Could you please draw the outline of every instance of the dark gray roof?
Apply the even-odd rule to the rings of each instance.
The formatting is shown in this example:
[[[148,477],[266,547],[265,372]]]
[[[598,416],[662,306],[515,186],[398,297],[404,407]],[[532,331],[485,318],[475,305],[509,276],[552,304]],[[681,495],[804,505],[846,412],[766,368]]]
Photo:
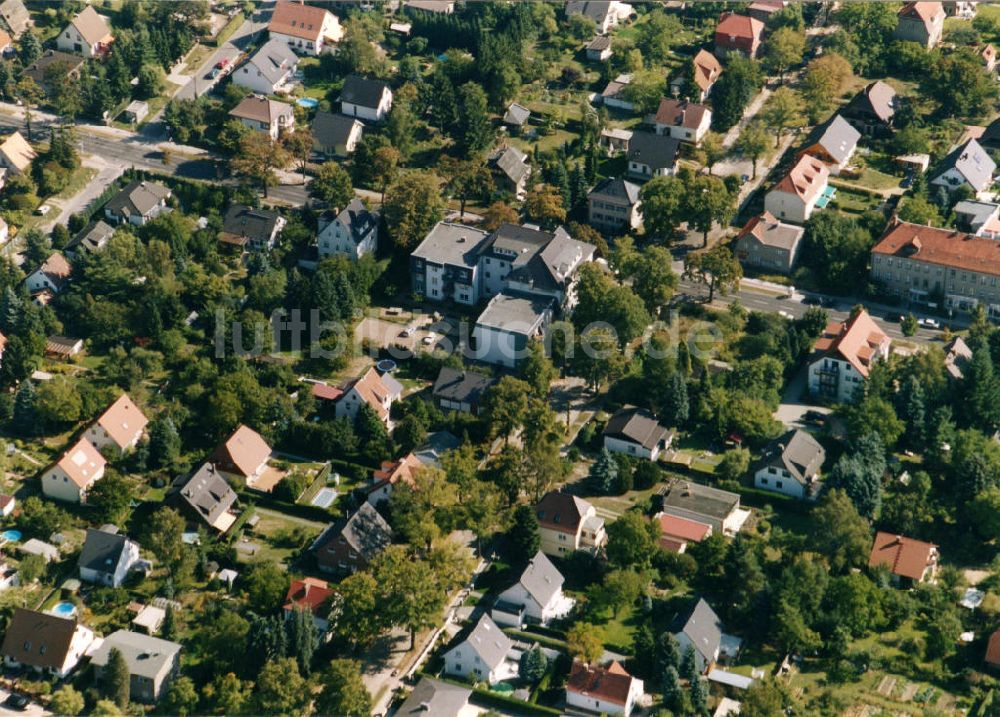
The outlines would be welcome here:
[[[86,60],[80,56],[71,54],[52,49],[48,49],[32,63],[24,68],[23,74],[30,78],[40,85],[44,85],[47,68],[60,64],[64,65],[72,72],[76,72]]]
[[[951,169],[958,171],[976,191],[981,191],[989,187],[996,165],[982,146],[974,139],[970,139],[965,144],[958,147],[949,154],[942,162],[935,178]]]
[[[78,566],[100,572],[113,573],[119,563],[129,541],[124,535],[103,530],[87,528],[86,537],[78,562]]]
[[[647,410],[633,406],[626,406],[615,413],[608,422],[604,430],[604,435],[609,436],[636,443],[648,449],[655,448],[669,432],[669,429],[659,424],[655,417]]]
[[[558,290],[564,287],[575,269],[581,262],[592,257],[595,249],[592,245],[575,240],[561,227],[550,233],[528,225],[523,226],[504,223],[491,235],[488,250],[500,258],[510,261],[511,265],[508,281],[524,284],[535,290]]]
[[[106,208],[114,212],[124,212],[128,214],[137,214],[145,216],[152,209],[171,195],[170,189],[156,182],[135,180],[127,185],[107,203]]]
[[[476,325],[510,333],[530,336],[536,331],[547,311],[552,309],[553,299],[522,296],[503,293],[494,296],[477,319]]]
[[[223,220],[223,232],[238,237],[244,237],[253,241],[264,243],[268,242],[280,218],[279,214],[269,210],[252,208],[241,204],[235,204],[230,206]]]
[[[370,108],[377,108],[385,91],[389,85],[381,80],[367,78],[357,75],[351,75],[346,78],[340,97],[340,101]]]
[[[545,607],[560,590],[564,582],[564,578],[551,561],[539,550],[522,573],[519,582],[540,606]]]
[[[608,35],[597,35],[588,43],[585,49],[595,51],[602,51],[609,48],[611,45],[611,37]]]
[[[468,703],[472,693],[471,689],[426,677],[423,677],[407,698],[398,709],[395,714],[400,717],[457,717],[462,710]]]
[[[719,520],[724,520],[738,505],[741,498],[738,494],[714,488],[690,481],[684,480],[678,480],[671,485],[663,496],[663,508],[671,507],[685,510]]]
[[[666,168],[673,168],[676,164],[679,152],[680,141],[672,137],[648,132],[635,131],[629,143],[628,160],[633,161],[649,166],[654,170]]]
[[[69,254],[88,254],[96,252],[105,246],[114,233],[115,229],[102,220],[90,223],[68,243],[63,252]]]
[[[675,625],[673,632],[685,634],[691,641],[698,652],[708,661],[714,660],[721,644],[723,631],[721,621],[717,615],[704,599],[700,599],[686,618],[681,618]]]
[[[972,200],[963,200],[954,205],[953,210],[960,222],[958,223],[968,226],[972,232],[976,232],[1000,210],[997,204]]]
[[[412,257],[423,259],[436,264],[470,268],[475,267],[482,246],[489,240],[490,236],[487,232],[463,225],[446,222],[438,222],[412,253]]]
[[[846,161],[856,148],[861,135],[858,131],[845,120],[841,115],[837,114],[829,121],[816,127],[807,140],[806,145],[818,144],[835,160],[839,163]]]
[[[617,199],[625,199],[630,205],[635,205],[639,200],[640,187],[634,183],[618,178],[605,178],[590,191],[588,197],[596,196]]]
[[[510,146],[499,150],[490,158],[490,164],[500,171],[510,179],[513,183],[518,184],[530,173],[530,165],[528,164],[526,154],[515,147]]]
[[[321,111],[317,113],[312,122],[311,129],[317,144],[322,147],[333,147],[346,144],[355,125],[356,124],[364,124],[355,118],[344,115]]]
[[[237,494],[223,477],[219,474],[211,463],[207,462],[201,465],[187,480],[182,476],[172,485],[171,494],[188,506],[205,522],[213,526],[217,519],[237,502]]]
[[[598,25],[602,25],[610,12],[611,4],[611,0],[570,0],[566,5],[566,15],[582,14],[594,20]]]
[[[789,472],[794,479],[800,483],[805,484],[818,473],[825,459],[825,449],[808,433],[801,430],[793,429],[771,442],[765,450],[762,457],[762,465],[783,468]]]
[[[845,109],[849,117],[852,112],[864,112],[873,114],[885,123],[889,123],[894,115],[896,103],[896,92],[892,87],[880,80],[869,84],[851,100]]]
[[[486,392],[496,383],[496,379],[486,375],[470,371],[458,370],[447,367],[442,367],[433,387],[432,394],[435,398],[458,402],[463,402],[474,404],[482,400]]]
[[[349,546],[369,562],[390,544],[392,536],[392,529],[374,507],[365,501],[351,516],[334,523],[313,543],[312,549],[318,549],[330,541],[342,537]]]
[[[979,139],[979,143],[986,145],[996,145],[1000,144],[1000,118],[998,118],[989,123]]]
[[[508,108],[503,118],[503,123],[520,126],[526,123],[530,116],[530,109],[516,103],[511,103]]]
[[[378,221],[378,216],[367,209],[363,203],[357,198],[352,198],[345,208],[335,215],[331,210],[323,213],[319,219],[319,231],[321,232],[334,220],[339,221],[350,230],[355,243],[362,241],[376,226]]]
[[[490,670],[496,669],[504,660],[513,646],[513,642],[494,622],[487,614],[483,614],[476,626],[462,642],[470,646],[473,651],[478,655],[481,661]]]
[[[164,671],[172,668],[175,657],[183,647],[177,643],[133,631],[119,630],[106,637],[91,658],[92,664],[102,667],[108,664],[111,648],[117,648],[122,654],[128,667],[130,675],[145,677],[152,680],[163,675]]]
[[[259,70],[262,76],[272,84],[280,82],[291,72],[293,67],[297,65],[297,57],[285,42],[276,39],[272,39],[267,42],[249,59],[249,63]]]

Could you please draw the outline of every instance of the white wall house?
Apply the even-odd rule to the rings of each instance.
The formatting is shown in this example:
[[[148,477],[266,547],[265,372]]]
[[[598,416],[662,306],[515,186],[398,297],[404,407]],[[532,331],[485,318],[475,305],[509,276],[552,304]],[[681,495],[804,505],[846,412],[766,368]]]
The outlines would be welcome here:
[[[11,668],[26,667],[37,673],[59,679],[63,679],[71,674],[96,639],[93,630],[74,620],[23,608],[17,608],[7,628],[1,649],[5,665]]]
[[[360,378],[345,385],[343,389],[343,393],[337,400],[335,406],[335,413],[338,418],[348,418],[351,422],[355,420],[362,404],[368,404],[373,410],[387,425],[391,425],[390,413],[393,402],[399,399],[402,393],[402,386],[388,374],[380,374],[373,366]]]
[[[575,660],[565,687],[567,705],[587,712],[605,715],[620,715],[628,717],[637,705],[644,693],[643,681],[632,677],[616,660],[606,667],[595,665],[587,665]]]
[[[649,411],[633,406],[626,406],[614,414],[608,422],[604,430],[603,447],[614,453],[618,453],[654,461],[658,459],[662,451],[670,446],[674,434],[666,427],[661,425]]]
[[[809,434],[800,430],[791,430],[770,443],[765,450],[754,474],[754,484],[757,488],[790,496],[798,499],[815,498],[819,485],[818,481],[819,471],[825,459],[825,449]]]
[[[598,552],[608,542],[603,518],[597,515],[595,507],[587,501],[567,493],[550,491],[534,506],[539,525],[540,549],[544,554],[556,557],[563,557],[577,550],[582,550],[594,553]]]
[[[272,39],[266,43],[248,60],[232,73],[232,83],[250,89],[253,93],[267,95],[289,90],[294,82],[294,75],[298,67],[298,58],[284,41]]]
[[[867,312],[862,310],[846,323],[831,322],[816,343],[809,363],[808,378],[810,393],[823,397],[834,402],[847,403],[855,401],[867,380],[871,367],[877,362],[888,358],[891,346],[891,340],[870,317]]]
[[[518,675],[518,663],[509,657],[514,643],[485,613],[473,630],[461,641],[444,654],[444,672],[449,675],[491,684],[514,678]]]
[[[284,0],[276,3],[268,28],[269,38],[282,42],[299,54],[316,56],[336,45],[343,36],[344,32],[337,17],[322,7]]]
[[[553,620],[565,617],[571,610],[576,601],[563,594],[562,587],[564,581],[563,577],[543,552],[539,551],[524,570],[518,582],[500,594],[491,613],[496,624],[519,627],[527,623],[546,625]]]
[[[85,504],[89,489],[104,476],[106,461],[94,446],[86,438],[82,438],[55,463],[45,470],[41,477],[42,492],[48,497],[68,502]]]
[[[356,75],[347,76],[340,97],[342,114],[355,118],[378,122],[386,118],[392,108],[393,94],[387,83],[382,81],[363,77]]]
[[[57,38],[56,45],[59,50],[80,55],[86,58],[94,58],[104,55],[109,49],[114,39],[107,18],[98,14],[92,5],[87,5],[64,29]]]
[[[794,166],[765,196],[765,210],[780,220],[803,224],[808,220],[816,208],[828,186],[829,170],[823,162],[808,155],[803,155]]]
[[[148,420],[127,394],[123,394],[85,431],[85,436],[99,451],[110,446],[119,453],[124,453],[134,448],[143,436]]]
[[[340,213],[326,212],[319,218],[317,244],[320,258],[335,256],[345,256],[352,260],[356,260],[367,254],[376,252],[378,239],[378,216],[369,211],[360,200],[354,197]]]
[[[83,582],[119,588],[140,558],[140,547],[123,535],[103,529],[99,530],[88,528],[86,539],[78,562],[80,578]]]

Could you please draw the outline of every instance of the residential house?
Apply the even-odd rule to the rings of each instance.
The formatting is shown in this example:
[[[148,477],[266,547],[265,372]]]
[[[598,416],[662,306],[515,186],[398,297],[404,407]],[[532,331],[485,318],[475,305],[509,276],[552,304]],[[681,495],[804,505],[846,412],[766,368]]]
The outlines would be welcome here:
[[[327,157],[348,157],[354,152],[363,135],[364,125],[358,118],[321,111],[316,113],[311,126],[313,137],[313,150]]]
[[[845,322],[831,321],[816,343],[809,361],[808,380],[810,393],[838,403],[853,402],[862,390],[873,366],[878,362],[887,359],[890,353],[891,341],[864,309]]]
[[[585,664],[579,661],[574,661],[565,688],[567,706],[588,712],[627,717],[631,714],[644,694],[644,682],[630,675],[619,662],[613,661],[606,667]]]
[[[663,98],[651,122],[654,126],[657,134],[666,135],[687,143],[697,145],[709,131],[711,123],[711,109],[705,105],[683,100]]]
[[[12,36],[16,39],[34,24],[29,12],[25,6],[22,0],[3,0],[0,4],[0,17]]]
[[[330,615],[335,592],[326,581],[308,577],[300,579],[293,579],[286,594],[283,608],[285,620],[290,620],[296,610],[304,610],[311,613],[316,630],[320,636],[326,636],[331,628]]]
[[[787,7],[788,2],[784,0],[757,0],[748,6],[747,12],[751,17],[760,21],[766,25],[772,16],[776,13]]]
[[[94,631],[73,619],[62,618],[50,614],[24,608],[15,608],[6,630],[0,652],[3,656],[5,665],[12,668],[25,667],[57,679],[63,679],[73,671],[95,640]]]
[[[911,584],[926,582],[933,583],[937,573],[939,554],[937,545],[882,531],[877,531],[869,559],[869,566],[875,568],[885,566],[897,582],[904,580]]]
[[[166,609],[154,605],[141,605],[130,623],[133,627],[147,635],[155,635],[161,630],[166,617]]]
[[[294,132],[294,109],[292,105],[256,95],[249,95],[227,114],[232,117],[236,118],[245,126],[253,130],[264,132],[273,140],[277,140],[282,132]]]
[[[24,68],[23,75],[29,77],[42,88],[46,90],[48,83],[46,77],[50,72],[59,74],[75,79],[79,77],[80,71],[86,61],[83,57],[51,49],[47,49],[33,62]],[[49,68],[59,68],[59,70],[49,70]]]
[[[364,77],[357,75],[351,75],[346,78],[339,100],[341,104],[341,112],[345,115],[380,123],[389,113],[392,106],[393,94],[388,84],[383,81]]]
[[[520,628],[527,623],[546,625],[552,621],[566,617],[576,602],[562,593],[564,578],[543,552],[538,551],[522,573],[517,583],[502,592],[498,597],[490,613],[496,624]]]
[[[150,181],[134,180],[127,185],[104,206],[104,216],[111,224],[119,224],[123,223],[140,226],[157,217],[162,212],[166,210],[168,200],[172,195],[171,190],[159,183]]]
[[[138,544],[132,541],[126,536],[118,533],[115,526],[110,525],[97,529],[87,528],[85,541],[78,562],[80,580],[87,583],[117,588],[121,586],[123,582],[140,558],[140,549]]]
[[[592,553],[598,552],[607,542],[604,520],[598,516],[593,505],[587,501],[567,493],[550,491],[534,506],[539,525],[540,543],[540,550],[547,555],[555,557],[563,557],[577,550],[582,550]]]
[[[908,2],[898,11],[897,24],[893,37],[898,40],[915,42],[931,50],[941,41],[946,14],[941,2]]]
[[[727,12],[722,15],[714,34],[715,54],[720,57],[735,53],[751,58],[756,58],[760,50],[765,27],[763,22],[750,16]]]
[[[884,137],[891,133],[894,115],[898,105],[895,91],[892,86],[879,80],[869,84],[850,101],[839,113],[860,132],[866,136]]]
[[[1000,627],[989,636],[986,653],[984,658],[987,665],[991,668],[996,669],[1000,668]]]
[[[472,689],[423,676],[408,696],[395,712],[396,717],[470,717],[467,712]]]
[[[918,304],[938,303],[943,296],[945,309],[968,313],[978,304],[984,304],[990,319],[1000,319],[1000,243],[993,239],[975,236],[952,230],[913,224],[896,220],[890,224],[871,253],[871,278],[885,292]]]
[[[121,394],[86,431],[84,435],[97,449],[102,450],[110,445],[119,453],[124,453],[135,447],[143,436],[148,420],[127,394]]]
[[[1000,219],[1000,205],[989,202],[985,202],[974,200],[963,200],[956,203],[952,209],[955,216],[955,226],[961,231],[981,236],[988,235],[989,228]]]
[[[59,459],[43,472],[41,477],[42,491],[48,497],[58,500],[82,504],[86,503],[88,490],[104,476],[106,461],[95,446],[85,438],[81,438],[59,458]]]
[[[633,79],[633,75],[628,73],[623,73],[618,75],[607,83],[600,96],[600,102],[606,106],[630,112],[632,112],[636,109],[635,104],[631,101],[627,88],[631,83]]]
[[[373,471],[372,482],[368,488],[366,500],[369,504],[377,507],[379,503],[389,499],[397,483],[402,482],[411,486],[415,485],[415,479],[416,473],[425,467],[425,463],[414,453],[409,453],[398,460],[382,461],[380,469]]]
[[[824,162],[832,175],[838,175],[848,165],[856,150],[861,133],[840,115],[836,114],[828,122],[818,125],[810,134],[800,151],[800,155],[809,155]]]
[[[272,453],[272,448],[260,434],[244,424],[240,424],[230,436],[216,448],[209,460],[213,463],[219,474],[238,485],[252,486],[266,472]]]
[[[517,103],[511,103],[507,108],[502,120],[503,124],[517,129],[521,129],[527,125],[531,114],[529,109]]]
[[[474,415],[478,415],[488,392],[496,384],[497,379],[484,374],[472,371],[454,369],[446,366],[442,366],[432,388],[432,396],[438,407],[444,410],[453,410]]]
[[[0,494],[0,517],[9,517],[13,512],[16,506],[17,501],[15,495],[5,494]]]
[[[231,74],[232,82],[236,85],[247,88],[254,93],[262,95],[270,95],[289,91],[294,83],[294,76],[298,67],[298,58],[286,42],[276,39],[271,39],[262,46],[244,63]]]
[[[315,555],[319,569],[324,572],[335,573],[350,573],[366,569],[373,559],[392,542],[392,528],[371,504],[365,502],[352,514],[333,523],[315,540],[310,549]]]
[[[133,125],[137,125],[143,122],[149,114],[149,103],[139,100],[132,100],[122,112],[122,120],[127,123]]]
[[[320,259],[332,256],[345,256],[354,262],[365,255],[376,253],[378,242],[378,215],[368,210],[358,198],[352,198],[340,212],[326,211],[319,217],[317,243]]]
[[[679,614],[671,630],[678,644],[680,654],[684,654],[689,646],[694,649],[696,662],[699,672],[703,673],[720,660],[724,653],[724,635],[722,622],[710,605],[700,597],[689,612]]]
[[[833,195],[833,189],[828,182],[830,174],[829,170],[824,162],[808,155],[802,155],[795,164],[765,195],[765,210],[776,218],[803,225],[816,209],[824,209]]]
[[[439,222],[410,255],[411,284],[413,292],[433,301],[452,300],[460,304],[473,305],[479,302],[481,280],[479,270],[482,255],[490,240],[490,233],[460,224]]]
[[[603,431],[603,447],[612,452],[654,461],[658,460],[660,454],[671,445],[675,432],[659,423],[654,415],[646,409],[633,406],[626,406],[619,410],[610,418]]]
[[[531,173],[531,168],[526,154],[514,146],[505,146],[498,149],[489,156],[488,164],[494,178],[495,184],[500,191],[508,192],[519,200],[523,200],[527,192],[527,183]]]
[[[693,83],[694,92],[698,102],[704,102],[710,94],[712,88],[722,73],[722,65],[714,55],[706,50],[702,49],[694,57],[691,64],[693,71],[693,77],[689,78],[686,74],[680,74],[673,79],[670,84],[670,90],[676,96],[681,93],[689,82]]]
[[[58,562],[61,558],[59,550],[56,546],[40,540],[36,538],[32,538],[18,545],[16,549],[19,554],[27,556],[36,556],[40,557],[47,563],[54,562]]]
[[[4,168],[12,175],[20,174],[29,170],[32,161],[36,158],[37,154],[28,142],[19,131],[15,131],[5,137],[0,145],[0,167]]]
[[[270,39],[282,42],[299,54],[317,56],[336,45],[342,38],[344,32],[337,17],[322,7],[289,0],[282,0],[276,3],[267,29]]]
[[[451,676],[492,684],[516,678],[519,672],[517,660],[512,656],[513,642],[493,621],[488,615],[483,614],[472,631],[443,654],[444,673]]]
[[[645,181],[657,176],[668,176],[674,174],[676,170],[680,147],[680,141],[668,135],[634,131],[630,140],[627,154],[628,168],[627,173],[629,177]]]
[[[945,368],[948,374],[950,380],[957,381],[963,379],[963,373],[965,368],[973,358],[973,353],[971,349],[961,336],[957,336],[944,346],[945,360]]]
[[[87,5],[81,12],[76,15],[58,36],[56,40],[56,46],[59,50],[75,53],[89,59],[103,56],[109,51],[114,39],[108,19],[97,12],[92,5]]]
[[[0,591],[2,591],[21,586],[20,576],[16,567],[0,559]]]
[[[961,186],[969,186],[977,195],[990,189],[993,183],[993,176],[997,165],[983,147],[974,139],[970,139],[964,144],[957,147],[939,165],[936,173],[929,180],[930,185],[946,188],[950,192]]]
[[[65,361],[77,356],[83,350],[83,340],[78,338],[54,335],[46,338],[45,355]]]
[[[790,274],[795,267],[805,231],[804,227],[778,221],[770,212],[766,211],[751,218],[741,230],[734,243],[734,253],[742,264],[768,272]]]
[[[610,30],[627,21],[634,11],[632,5],[616,0],[569,0],[566,4],[565,12],[567,17],[579,14],[590,18],[595,22],[596,30],[599,34],[607,34]]]
[[[825,460],[825,449],[809,433],[794,428],[774,440],[765,448],[754,474],[754,486],[760,489],[779,493],[801,499],[815,499],[820,488],[819,473]]]
[[[477,319],[472,332],[470,347],[477,360],[514,369],[527,354],[529,342],[541,337],[545,327],[551,322],[554,300],[549,297],[515,295],[507,293],[494,295]]]
[[[237,515],[235,508],[237,501],[237,494],[211,462],[205,462],[188,476],[182,476],[175,480],[167,494],[166,502],[186,515],[195,525],[207,525],[219,534],[225,534],[236,521]]]
[[[633,231],[642,225],[641,202],[639,198],[640,189],[638,185],[619,178],[606,178],[596,185],[588,194],[588,223],[600,231],[614,234]]]
[[[452,0],[403,0],[404,9],[413,10],[426,13],[441,14],[454,14],[456,3]]]
[[[974,1],[958,0],[943,0],[942,5],[948,17],[955,17],[968,20],[975,18],[977,11],[978,2]]]
[[[739,533],[750,512],[741,509],[739,494],[715,488],[686,480],[675,480],[662,496],[662,513],[710,525],[714,532],[719,532],[726,536],[732,536]]]
[[[123,657],[129,673],[129,701],[147,704],[156,704],[165,693],[170,683],[179,673],[181,644],[137,632],[118,630],[105,638],[90,660],[95,669],[95,677],[98,682],[104,679],[112,649],[117,649]]]
[[[973,52],[982,59],[985,68],[987,72],[992,74],[996,70],[997,62],[997,52],[995,47],[989,43],[973,46]]]
[[[689,543],[694,542],[699,542],[712,535],[712,526],[706,523],[676,516],[660,513],[657,517],[660,529],[660,546],[665,550],[679,554],[685,552]]]
[[[41,265],[24,280],[29,292],[33,294],[46,290],[50,291],[54,294],[59,293],[68,285],[73,269],[62,253],[53,252]]]
[[[400,399],[404,387],[389,374],[381,374],[372,366],[361,377],[342,386],[343,394],[335,403],[335,410],[337,418],[346,418],[353,422],[362,404],[367,404],[384,423],[391,426],[390,411],[393,402]]]
[[[275,246],[279,236],[286,224],[286,219],[276,212],[271,210],[254,208],[240,204],[232,204],[224,216],[222,229],[219,236],[219,241],[225,244],[242,248],[248,248],[254,251],[271,251]]]
[[[610,59],[612,55],[612,43],[610,35],[596,35],[585,47],[586,56],[588,60],[598,62],[604,62]]]

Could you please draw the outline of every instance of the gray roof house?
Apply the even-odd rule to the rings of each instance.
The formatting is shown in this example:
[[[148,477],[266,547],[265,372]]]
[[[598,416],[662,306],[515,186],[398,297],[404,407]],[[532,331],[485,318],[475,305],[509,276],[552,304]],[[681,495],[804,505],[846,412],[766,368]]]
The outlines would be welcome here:
[[[765,211],[751,218],[738,235],[734,243],[734,253],[742,264],[771,272],[790,273],[796,264],[805,231],[803,227],[779,221],[769,212]]]
[[[359,75],[351,75],[346,78],[339,98],[344,114],[380,122],[388,112],[391,103],[392,93],[388,84],[380,80],[363,77]]]
[[[115,232],[115,228],[100,219],[90,223],[74,237],[69,241],[64,249],[65,254],[74,259],[80,256],[92,254],[104,248]]]
[[[642,221],[640,209],[640,186],[619,178],[606,178],[596,185],[588,194],[588,222],[598,230],[611,233],[626,232],[639,227]]]
[[[610,35],[596,35],[585,47],[587,59],[593,61],[604,61],[609,59],[612,55],[612,43]]]
[[[318,253],[320,258],[338,255],[346,256],[352,260],[357,260],[363,255],[375,252],[377,248],[379,221],[378,214],[369,210],[357,197],[351,199],[345,207],[338,212],[326,211],[319,217],[317,240]]]
[[[820,484],[818,480],[819,472],[825,460],[825,450],[811,434],[798,429],[793,429],[771,442],[765,449],[755,472],[754,484],[757,488],[793,496],[799,498],[816,498]]]
[[[515,677],[518,673],[518,663],[509,657],[514,644],[487,614],[483,614],[473,630],[469,633],[444,654],[444,672],[449,675],[465,678],[470,678],[492,684]]]
[[[962,337],[955,337],[951,342],[944,347],[945,353],[945,367],[951,379],[956,380],[962,379],[964,368],[972,358],[973,354],[971,349]]]
[[[458,370],[448,367],[442,367],[435,381],[432,391],[432,396],[437,404],[443,409],[455,410],[476,415],[487,392],[498,380],[482,373],[463,370]]]
[[[680,146],[680,140],[673,137],[647,132],[635,131],[631,137],[627,154],[629,176],[636,179],[647,180],[657,176],[663,176],[672,175],[676,169]]]
[[[488,162],[499,188],[504,191],[508,191],[519,199],[523,199],[527,189],[527,181],[531,171],[531,167],[524,152],[512,146],[508,146],[499,149],[491,155]]]
[[[314,150],[328,157],[345,157],[353,153],[363,134],[364,124],[356,118],[344,115],[321,111],[316,113],[311,126],[314,142]]]
[[[671,630],[677,640],[682,655],[689,646],[694,648],[697,663],[702,672],[714,662],[718,661],[722,651],[723,635],[722,623],[718,616],[704,599],[700,598],[689,613],[679,615]]]
[[[118,630],[105,638],[100,646],[91,657],[91,663],[95,668],[95,675],[98,680],[102,679],[104,671],[108,664],[111,650],[116,649],[120,651],[128,668],[130,679],[130,700],[147,704],[156,703],[164,693],[168,684],[178,673],[182,646],[177,643],[132,631]]]
[[[726,535],[733,535],[740,531],[748,513],[740,509],[740,494],[715,488],[687,480],[677,480],[670,485],[662,497],[662,510],[666,514],[711,525],[714,532],[721,532]]]
[[[553,298],[502,293],[494,296],[477,319],[473,330],[472,339],[474,354],[479,360],[512,368],[526,355],[529,340],[539,336],[550,321],[555,302]]]
[[[831,173],[835,175],[846,167],[856,151],[861,133],[838,113],[828,122],[818,125],[808,137],[800,154],[809,154],[826,163]]]
[[[100,529],[87,528],[85,541],[78,562],[80,579],[84,582],[115,587],[120,586],[132,568],[139,560],[139,545],[118,533],[116,526],[105,526]]]
[[[211,462],[205,462],[189,477],[181,476],[173,484],[166,497],[167,501],[196,521],[203,522],[220,533],[225,533],[237,519],[233,508],[237,501],[237,494]]]
[[[134,225],[143,225],[160,214],[165,209],[167,200],[172,196],[171,190],[159,183],[150,181],[134,180],[127,185],[106,204],[104,208],[105,218],[115,224],[127,223]]]
[[[252,57],[232,74],[232,83],[248,88],[252,91],[264,94],[272,94],[290,89],[298,63],[298,57],[285,42],[278,39],[270,39],[255,52]]]
[[[956,228],[970,233],[977,234],[988,224],[995,222],[1000,218],[1000,205],[989,202],[984,202],[972,200],[963,200],[954,205],[955,220]]]
[[[21,0],[3,0],[0,4],[0,18],[2,18],[11,35],[16,39],[33,24],[29,12]]]
[[[879,80],[869,84],[851,100],[841,113],[849,123],[866,136],[885,136],[891,133],[893,118],[897,105],[896,92],[892,86]]]
[[[354,513],[331,524],[313,543],[310,549],[315,555],[320,570],[327,572],[352,572],[364,568],[386,547],[390,544],[392,537],[392,528],[371,504],[364,502]]]
[[[423,677],[400,707],[395,712],[396,717],[459,717],[463,710],[467,706],[472,693],[471,689],[427,677]]]
[[[517,582],[499,595],[491,613],[493,619],[497,624],[519,627],[526,623],[546,624],[552,620],[564,617],[569,613],[574,604],[573,600],[563,595],[562,588],[564,579],[552,562],[539,550],[528,564]]]
[[[222,243],[258,251],[273,249],[286,221],[279,213],[269,210],[249,207],[241,204],[232,204],[226,212],[219,238]]]
[[[645,409],[626,405],[612,416],[605,427],[603,434],[603,445],[609,451],[656,461],[661,452],[669,446],[673,438],[673,431],[659,423],[653,414]]]
[[[982,146],[975,139],[971,139],[951,152],[940,164],[937,173],[929,180],[931,185],[944,187],[951,192],[963,185],[969,185],[977,194],[991,188],[996,165]]]
[[[529,109],[517,103],[511,103],[508,107],[502,119],[504,124],[516,127],[522,127],[528,122],[531,113]]]

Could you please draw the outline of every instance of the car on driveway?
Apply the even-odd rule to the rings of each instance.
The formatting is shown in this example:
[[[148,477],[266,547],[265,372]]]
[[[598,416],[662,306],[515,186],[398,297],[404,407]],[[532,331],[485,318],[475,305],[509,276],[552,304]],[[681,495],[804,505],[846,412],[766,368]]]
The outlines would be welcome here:
[[[30,699],[26,696],[19,693],[13,692],[1,703],[6,707],[18,711],[25,711],[30,703]]]
[[[823,424],[826,420],[826,415],[819,411],[815,410],[808,410],[803,414],[802,419],[805,422],[817,424]]]
[[[924,328],[933,329],[937,330],[941,328],[941,324],[935,319],[927,317],[919,320],[919,325]]]
[[[52,207],[48,204],[43,204],[35,209],[35,214],[42,216],[47,215],[51,211]]]

